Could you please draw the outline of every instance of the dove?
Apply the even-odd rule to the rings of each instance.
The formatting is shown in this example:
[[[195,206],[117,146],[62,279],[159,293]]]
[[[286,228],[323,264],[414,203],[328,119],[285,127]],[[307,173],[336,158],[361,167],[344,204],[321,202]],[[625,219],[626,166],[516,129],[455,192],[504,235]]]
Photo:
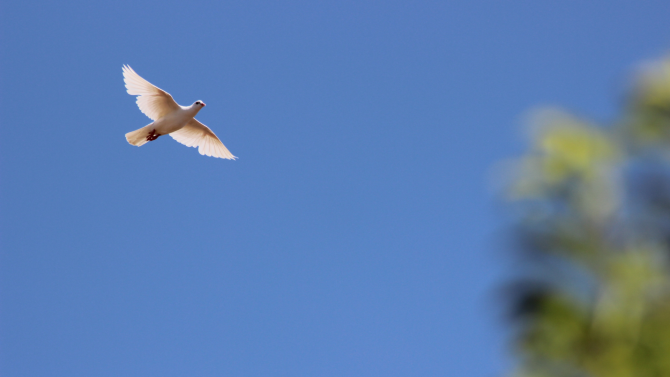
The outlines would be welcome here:
[[[153,122],[137,130],[128,133],[124,136],[130,144],[138,147],[156,139],[161,136],[169,134],[176,141],[189,147],[197,147],[200,154],[225,159],[236,159],[222,143],[210,128],[195,119],[199,111],[207,105],[199,99],[190,106],[179,106],[170,94],[150,83],[137,74],[130,66],[124,65],[122,69],[125,83],[128,94],[138,96],[136,101],[140,111],[150,118]]]

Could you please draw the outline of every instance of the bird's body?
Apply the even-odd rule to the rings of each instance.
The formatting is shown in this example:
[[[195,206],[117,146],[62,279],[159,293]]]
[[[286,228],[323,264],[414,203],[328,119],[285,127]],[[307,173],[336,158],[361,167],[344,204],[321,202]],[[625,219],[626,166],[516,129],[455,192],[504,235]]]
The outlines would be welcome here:
[[[199,148],[199,154],[228,159],[235,159],[236,157],[232,155],[213,132],[206,126],[198,121],[194,117],[206,105],[201,101],[197,101],[192,105],[187,107],[178,105],[174,100],[171,95],[148,82],[141,77],[128,66],[123,67],[124,80],[129,94],[138,96],[137,101],[138,106],[143,113],[153,120],[151,124],[126,134],[126,138],[129,143],[136,146],[141,146],[156,139],[160,136],[168,134],[177,141],[187,146]]]
[[[181,107],[180,109],[168,114],[167,115],[152,123],[157,132],[162,135],[169,134],[183,128],[189,121],[195,117],[200,109],[200,107],[194,109],[195,105],[190,107]]]

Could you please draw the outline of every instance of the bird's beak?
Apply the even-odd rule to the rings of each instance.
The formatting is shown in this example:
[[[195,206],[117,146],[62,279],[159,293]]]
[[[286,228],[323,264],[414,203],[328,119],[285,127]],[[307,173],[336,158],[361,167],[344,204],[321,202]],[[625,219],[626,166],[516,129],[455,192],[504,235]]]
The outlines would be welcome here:
[[[204,107],[207,105],[203,102],[202,101],[202,106]]]

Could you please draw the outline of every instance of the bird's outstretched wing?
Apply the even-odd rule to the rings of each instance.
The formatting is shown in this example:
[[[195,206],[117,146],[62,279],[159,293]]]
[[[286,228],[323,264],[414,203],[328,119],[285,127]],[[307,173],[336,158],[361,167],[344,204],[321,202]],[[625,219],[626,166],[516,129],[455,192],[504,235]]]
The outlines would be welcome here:
[[[198,148],[200,154],[225,159],[236,159],[237,157],[232,155],[214,133],[206,126],[195,119],[191,119],[184,127],[177,131],[170,133],[170,136],[178,142],[190,147],[194,147]]]
[[[181,108],[174,100],[170,94],[148,82],[136,73],[130,66],[124,65],[123,70],[124,80],[128,94],[139,96],[136,101],[139,108],[144,114],[154,121],[159,119],[171,112]]]

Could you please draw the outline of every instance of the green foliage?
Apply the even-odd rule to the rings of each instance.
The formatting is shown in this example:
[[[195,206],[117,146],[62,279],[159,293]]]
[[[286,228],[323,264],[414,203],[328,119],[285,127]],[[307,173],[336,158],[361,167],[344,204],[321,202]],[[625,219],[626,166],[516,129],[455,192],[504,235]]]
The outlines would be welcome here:
[[[546,110],[536,113],[532,149],[516,162],[510,197],[518,211],[519,238],[525,269],[519,282],[514,285],[512,318],[517,327],[515,349],[519,359],[518,376],[536,377],[563,376],[619,377],[670,376],[670,70],[670,59],[647,68],[640,76],[619,120],[609,125],[597,125],[559,110]]]

